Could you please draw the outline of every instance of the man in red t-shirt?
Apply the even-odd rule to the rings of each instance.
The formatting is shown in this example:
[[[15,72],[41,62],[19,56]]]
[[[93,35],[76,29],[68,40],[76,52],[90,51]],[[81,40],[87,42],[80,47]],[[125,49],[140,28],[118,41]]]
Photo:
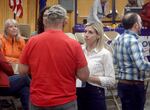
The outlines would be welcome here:
[[[62,30],[67,21],[67,14],[66,10],[59,5],[54,5],[48,10],[47,14],[47,18],[44,22],[44,23],[47,27],[44,32],[31,38],[26,45],[20,59],[20,63],[19,68],[20,74],[31,73],[31,77],[32,77],[30,89],[31,109],[34,110],[48,109],[59,110],[77,110],[76,97],[76,78],[78,78],[82,80],[82,81],[86,81],[88,79],[89,73],[86,60],[80,45],[78,42],[68,37]]]

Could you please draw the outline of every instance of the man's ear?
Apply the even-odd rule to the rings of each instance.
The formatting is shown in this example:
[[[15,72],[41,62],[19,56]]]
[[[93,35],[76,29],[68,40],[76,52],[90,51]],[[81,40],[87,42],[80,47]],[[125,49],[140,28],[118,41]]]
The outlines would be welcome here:
[[[48,19],[43,19],[43,23],[45,27],[46,26],[48,21],[46,20]]]
[[[136,22],[133,26],[137,29],[139,26],[138,22],[137,24]]]

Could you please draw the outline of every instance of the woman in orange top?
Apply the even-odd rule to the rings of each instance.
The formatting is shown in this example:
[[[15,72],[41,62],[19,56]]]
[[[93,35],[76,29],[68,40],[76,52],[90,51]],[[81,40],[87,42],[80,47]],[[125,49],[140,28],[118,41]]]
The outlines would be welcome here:
[[[5,56],[7,60],[8,61],[14,63],[18,63],[18,60],[21,53],[25,45],[25,41],[20,35],[18,27],[17,21],[13,19],[8,19],[7,21],[6,19],[4,30],[4,34],[0,36],[1,44],[2,42],[1,50]]]

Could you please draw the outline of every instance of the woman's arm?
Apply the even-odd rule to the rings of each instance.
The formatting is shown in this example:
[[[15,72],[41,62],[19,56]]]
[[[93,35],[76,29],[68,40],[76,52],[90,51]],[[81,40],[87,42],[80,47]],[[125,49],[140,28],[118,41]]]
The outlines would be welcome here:
[[[0,67],[1,71],[2,71],[8,75],[9,75],[9,76],[14,74],[13,69],[10,63],[7,62],[3,54],[0,52]]]
[[[90,75],[89,79],[87,80],[90,82],[100,85],[104,87],[107,87],[114,86],[115,82],[115,74],[113,65],[112,56],[110,52],[108,52],[104,54],[103,63],[104,75],[103,76],[99,76],[98,74],[102,74],[100,73],[96,73],[97,75]]]

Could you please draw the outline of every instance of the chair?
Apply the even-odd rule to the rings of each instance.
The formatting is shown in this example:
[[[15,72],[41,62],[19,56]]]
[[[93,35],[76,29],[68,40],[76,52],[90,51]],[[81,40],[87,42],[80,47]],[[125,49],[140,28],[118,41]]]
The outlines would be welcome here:
[[[31,29],[30,25],[26,24],[19,24],[18,27],[20,31],[20,34],[24,37],[29,38],[30,37]]]
[[[9,108],[9,110],[18,110],[17,108],[16,101],[15,102],[16,98],[12,96],[0,96],[0,110],[3,110],[3,108]],[[11,109],[10,108],[11,106]]]
[[[113,87],[107,88],[106,100],[110,100],[111,101],[115,104],[116,110],[121,110],[118,100],[119,100],[119,96],[117,94],[117,85],[116,85]],[[117,83],[116,82],[116,84],[117,84]]]
[[[77,39],[77,40],[80,44],[84,44],[85,42],[83,33],[76,32],[75,35]]]
[[[119,97],[117,94],[117,82],[116,80],[116,85],[113,86],[115,87],[108,87],[107,90],[108,93],[106,95],[106,99],[113,101],[114,105],[115,103],[116,110],[121,110],[120,106],[118,101]],[[104,47],[112,53],[113,53],[113,47],[112,49],[111,45],[107,44],[106,42],[104,45]],[[110,40],[111,40],[111,39],[110,38]]]
[[[106,41],[104,44],[104,47],[112,53],[113,53],[113,49],[111,45],[109,45]]]
[[[65,33],[67,36],[75,40],[77,40],[75,35],[71,33]]]
[[[105,39],[104,37],[104,39],[105,45],[104,45],[106,49],[110,50],[110,52],[113,52],[113,45],[114,41],[118,38],[120,34],[118,32],[112,31],[108,31],[104,32]]]
[[[114,31],[106,31],[104,32],[105,34],[108,38],[106,39],[110,39],[113,40],[117,38],[120,34],[118,32]]]

